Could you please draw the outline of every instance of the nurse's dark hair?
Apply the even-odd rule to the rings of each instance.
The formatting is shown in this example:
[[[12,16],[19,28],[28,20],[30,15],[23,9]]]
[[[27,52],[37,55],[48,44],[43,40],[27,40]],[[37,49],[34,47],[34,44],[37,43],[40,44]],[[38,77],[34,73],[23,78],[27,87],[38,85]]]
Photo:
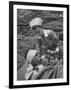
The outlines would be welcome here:
[[[40,27],[42,26],[36,25],[32,27],[32,30],[34,30],[38,28],[42,28]]]

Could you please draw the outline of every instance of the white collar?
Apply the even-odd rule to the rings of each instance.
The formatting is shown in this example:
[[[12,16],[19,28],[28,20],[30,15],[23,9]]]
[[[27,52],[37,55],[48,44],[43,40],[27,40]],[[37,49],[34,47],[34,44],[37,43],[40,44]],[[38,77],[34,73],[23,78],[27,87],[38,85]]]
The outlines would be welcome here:
[[[48,37],[49,33],[50,35],[51,30],[45,30],[44,28],[43,32],[45,37]]]

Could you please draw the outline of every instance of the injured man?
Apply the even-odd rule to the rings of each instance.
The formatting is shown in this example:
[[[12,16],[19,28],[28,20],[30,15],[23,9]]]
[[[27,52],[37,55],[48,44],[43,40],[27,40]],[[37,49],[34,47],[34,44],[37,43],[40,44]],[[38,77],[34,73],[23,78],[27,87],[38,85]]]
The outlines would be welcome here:
[[[40,56],[36,54],[38,53],[37,50],[29,50],[28,54],[27,55],[27,62],[29,66],[26,68],[25,77],[26,80],[33,79],[34,79],[34,77],[38,75],[43,69],[44,68],[43,64],[43,60],[39,57]]]
[[[25,80],[31,80],[44,79],[58,78],[62,78],[63,76],[63,67],[61,63],[60,62],[62,61],[60,61],[56,59],[57,60],[53,59],[55,60],[50,60],[50,63],[47,57],[46,59],[46,56],[44,55],[41,57],[39,57],[38,52],[35,50],[29,50],[28,54],[27,55],[27,59],[28,67],[26,68],[25,75]],[[50,64],[53,62],[54,62],[54,64]]]

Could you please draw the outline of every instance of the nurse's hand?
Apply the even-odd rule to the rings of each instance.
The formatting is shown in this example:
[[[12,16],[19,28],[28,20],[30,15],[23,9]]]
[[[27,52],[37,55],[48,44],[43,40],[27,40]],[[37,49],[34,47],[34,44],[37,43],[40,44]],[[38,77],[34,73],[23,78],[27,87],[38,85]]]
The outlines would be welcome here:
[[[57,47],[54,51],[52,50],[47,50],[47,53],[51,54],[55,54],[59,52],[59,47]]]

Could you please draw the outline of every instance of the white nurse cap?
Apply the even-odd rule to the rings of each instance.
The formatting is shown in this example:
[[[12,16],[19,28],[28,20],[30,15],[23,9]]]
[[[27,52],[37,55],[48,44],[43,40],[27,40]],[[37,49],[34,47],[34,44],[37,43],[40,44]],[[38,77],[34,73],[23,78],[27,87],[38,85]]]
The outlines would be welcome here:
[[[33,19],[32,19],[29,24],[31,28],[34,26],[39,25],[40,27],[43,21],[42,18],[38,17]]]

